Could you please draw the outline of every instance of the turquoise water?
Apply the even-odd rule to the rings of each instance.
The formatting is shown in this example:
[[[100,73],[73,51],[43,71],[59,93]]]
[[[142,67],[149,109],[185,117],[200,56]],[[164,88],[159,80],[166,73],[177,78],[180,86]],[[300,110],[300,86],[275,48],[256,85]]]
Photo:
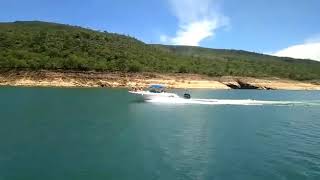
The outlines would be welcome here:
[[[221,105],[146,103],[137,101],[124,90],[114,89],[64,89],[42,88],[0,88],[0,179],[28,179],[32,180],[71,179],[102,179],[129,180],[136,179],[143,180],[160,179],[167,180],[171,179],[210,180],[214,179],[243,180],[259,179],[264,180],[287,180],[320,179],[320,107],[318,103],[320,99],[320,91],[216,91],[202,90],[192,91],[193,98],[224,99],[248,99],[282,101],[299,101],[308,103],[296,105],[263,105],[257,106]]]

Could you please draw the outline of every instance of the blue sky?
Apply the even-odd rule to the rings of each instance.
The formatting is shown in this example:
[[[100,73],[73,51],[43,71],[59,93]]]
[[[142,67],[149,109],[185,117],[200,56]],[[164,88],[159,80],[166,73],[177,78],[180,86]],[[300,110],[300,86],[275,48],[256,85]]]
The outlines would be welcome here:
[[[33,20],[39,20],[77,25],[94,29],[131,35],[147,43],[158,43],[171,44],[194,45],[215,48],[240,49],[263,53],[268,53],[281,56],[287,56],[305,58],[320,59],[320,1],[316,0],[214,0],[159,0],[155,1],[149,0],[119,0],[115,1],[107,0],[89,0],[85,1],[69,0],[2,0],[0,6],[0,21]]]

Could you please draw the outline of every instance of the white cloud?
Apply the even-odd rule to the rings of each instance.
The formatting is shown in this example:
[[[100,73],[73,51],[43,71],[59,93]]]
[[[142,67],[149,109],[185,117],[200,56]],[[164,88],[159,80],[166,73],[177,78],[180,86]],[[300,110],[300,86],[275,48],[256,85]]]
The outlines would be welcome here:
[[[317,41],[309,39],[305,42],[307,43],[302,44],[294,45],[284,49],[278,51],[274,53],[271,54],[273,55],[283,57],[289,57],[303,59],[310,59],[320,61],[320,41]]]
[[[173,12],[177,18],[179,23],[179,28],[176,33],[175,37],[169,37],[163,34],[160,38],[161,42],[168,43],[178,45],[184,45],[199,46],[200,42],[207,38],[214,36],[217,29],[226,26],[228,23],[228,18],[220,14],[218,10],[218,6],[217,0],[168,0],[172,8]]]
[[[320,41],[320,34],[317,34],[311,37],[306,39],[305,42],[306,43],[319,43]]]
[[[171,38],[172,43],[174,44],[191,45],[198,46],[200,41],[206,38],[213,36],[214,34],[213,30],[216,26],[216,22],[211,22],[207,20],[202,21],[196,22],[186,25],[187,26],[182,25],[177,33],[177,36],[173,38]]]
[[[164,35],[161,35],[160,37],[160,41],[163,43],[167,42],[168,40],[168,36]]]

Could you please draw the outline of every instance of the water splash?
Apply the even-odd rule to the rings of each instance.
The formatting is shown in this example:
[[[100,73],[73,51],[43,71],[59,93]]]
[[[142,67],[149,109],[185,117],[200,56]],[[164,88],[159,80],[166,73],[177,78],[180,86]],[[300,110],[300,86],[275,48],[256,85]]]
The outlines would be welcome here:
[[[229,99],[194,99],[174,98],[155,98],[157,99],[147,100],[145,101],[151,103],[173,104],[189,104],[210,105],[237,105],[256,106],[267,105],[288,106],[320,106],[320,101],[271,101],[261,100],[245,99],[241,100]]]

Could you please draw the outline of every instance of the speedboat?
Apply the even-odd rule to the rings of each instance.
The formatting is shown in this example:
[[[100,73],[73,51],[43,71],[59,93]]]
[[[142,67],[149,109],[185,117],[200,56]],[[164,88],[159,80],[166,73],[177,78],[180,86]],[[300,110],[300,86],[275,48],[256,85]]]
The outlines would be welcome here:
[[[168,98],[180,98],[177,94],[171,93],[166,92],[166,87],[164,85],[154,84],[156,85],[152,85],[147,89],[149,90],[137,91],[129,91],[129,93],[139,96],[143,100],[150,100]]]

